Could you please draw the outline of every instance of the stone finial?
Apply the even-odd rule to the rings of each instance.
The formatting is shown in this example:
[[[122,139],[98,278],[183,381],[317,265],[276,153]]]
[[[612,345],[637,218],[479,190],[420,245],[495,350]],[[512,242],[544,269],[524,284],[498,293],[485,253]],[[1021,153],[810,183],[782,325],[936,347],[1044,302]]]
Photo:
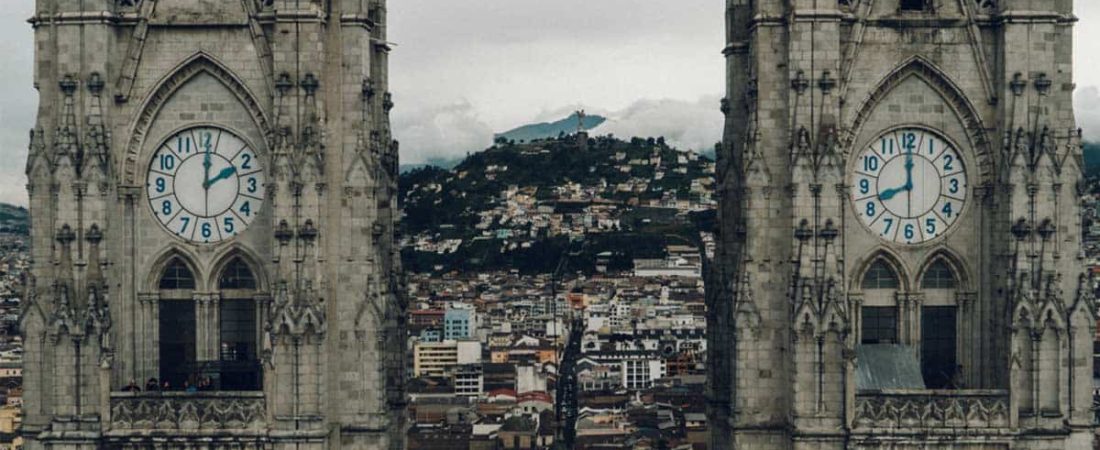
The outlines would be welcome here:
[[[1023,74],[1018,72],[1013,75],[1013,79],[1009,83],[1010,88],[1015,96],[1020,96],[1023,94],[1027,84],[1026,80],[1023,79]]]
[[[94,95],[99,95],[102,91],[105,86],[105,83],[102,78],[98,72],[92,72],[89,76],[87,86],[90,92]]]
[[[1031,234],[1032,229],[1030,224],[1023,218],[1019,218],[1015,224],[1011,227],[1011,231],[1018,241],[1021,241],[1027,238],[1027,236]]]
[[[1048,79],[1046,73],[1039,73],[1034,83],[1035,83],[1035,87],[1039,94],[1044,96],[1048,94],[1052,85],[1052,81]]]
[[[274,84],[275,87],[281,96],[285,96],[290,89],[294,85],[288,72],[280,73]]]
[[[822,77],[819,79],[818,84],[819,88],[827,95],[835,88],[837,84],[837,80],[831,75],[831,71],[826,70],[822,73]]]
[[[300,83],[300,86],[305,90],[307,95],[314,95],[319,86],[320,83],[312,73],[307,73]]]
[[[792,79],[791,84],[792,89],[799,95],[803,94],[809,85],[809,80],[805,76],[805,72],[802,70],[798,70],[794,79]]]

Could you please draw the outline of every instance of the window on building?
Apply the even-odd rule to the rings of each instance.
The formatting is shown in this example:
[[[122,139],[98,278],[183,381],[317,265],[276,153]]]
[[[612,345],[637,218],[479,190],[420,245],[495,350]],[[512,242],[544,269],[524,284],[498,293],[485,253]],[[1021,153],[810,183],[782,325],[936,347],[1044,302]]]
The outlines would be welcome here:
[[[160,383],[167,383],[169,389],[182,390],[184,383],[192,381],[192,376],[196,369],[196,327],[194,302],[190,299],[162,299],[159,303],[159,361]]]
[[[160,279],[159,284],[159,289],[176,290],[186,290],[195,289],[196,284],[195,279],[191,271],[185,263],[180,258],[173,258],[166,267]]]
[[[927,269],[921,283],[922,289],[955,289],[957,285],[956,279],[952,270],[943,260],[937,260]]]
[[[258,311],[254,297],[257,286],[256,277],[247,264],[239,258],[234,258],[225,268],[219,276],[219,287],[222,291],[219,306],[220,324],[220,343],[218,351],[217,374],[219,387],[224,390],[258,390],[262,388],[262,378],[257,349],[258,336]]]
[[[867,306],[861,308],[862,316],[861,342],[864,344],[889,344],[897,342],[897,309],[894,307],[875,307]]]
[[[921,364],[923,377],[927,388],[934,389],[959,388],[958,376],[959,369],[956,358],[957,342],[957,326],[956,308],[952,306],[927,306],[922,308],[922,342],[921,349],[922,359]]]
[[[865,274],[861,284],[862,289],[866,290],[871,289],[898,289],[900,284],[897,276],[891,266],[881,259],[874,262]]]
[[[901,0],[900,9],[903,11],[923,11],[928,9],[928,0]]]
[[[220,289],[256,289],[256,280],[250,268],[239,258],[234,258],[226,267],[223,271],[219,280],[219,285]]]

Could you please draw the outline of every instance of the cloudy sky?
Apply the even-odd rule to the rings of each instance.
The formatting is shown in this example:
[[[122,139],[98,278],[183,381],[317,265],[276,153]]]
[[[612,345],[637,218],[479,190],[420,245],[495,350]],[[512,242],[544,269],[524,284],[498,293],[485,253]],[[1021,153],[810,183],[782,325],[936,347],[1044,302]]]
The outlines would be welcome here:
[[[395,135],[402,143],[402,161],[414,164],[435,156],[454,156],[481,149],[491,142],[491,134],[535,121],[559,119],[579,107],[612,118],[600,131],[621,135],[663,135],[683,148],[705,148],[720,138],[721,117],[717,107],[723,84],[723,20],[721,0],[466,0],[390,0],[390,40],[397,44],[391,60],[391,86],[397,105],[393,113]],[[0,51],[5,56],[0,75],[0,202],[25,203],[23,168],[37,98],[32,86],[32,31],[25,21],[33,12],[33,0],[8,0],[0,14]],[[1091,137],[1100,139],[1100,58],[1092,56],[1100,52],[1100,26],[1078,26],[1077,66],[1079,120]],[[1082,24],[1100,24],[1100,1],[1075,0]]]

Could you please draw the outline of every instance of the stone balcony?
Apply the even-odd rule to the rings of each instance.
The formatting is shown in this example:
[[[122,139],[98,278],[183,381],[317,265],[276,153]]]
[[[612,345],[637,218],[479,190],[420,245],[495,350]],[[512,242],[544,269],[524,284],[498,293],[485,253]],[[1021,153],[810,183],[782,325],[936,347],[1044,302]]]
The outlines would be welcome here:
[[[139,432],[143,434],[156,433],[171,435],[202,434],[225,431],[262,432],[266,426],[267,416],[265,400],[262,392],[149,392],[145,393],[115,392],[111,394],[110,431],[114,433]]]
[[[899,389],[887,390],[861,391],[856,395],[853,426],[858,430],[878,430],[888,433],[892,430],[925,431],[970,429],[979,430],[1007,429],[1011,424],[1009,392],[1002,390],[918,390]]]

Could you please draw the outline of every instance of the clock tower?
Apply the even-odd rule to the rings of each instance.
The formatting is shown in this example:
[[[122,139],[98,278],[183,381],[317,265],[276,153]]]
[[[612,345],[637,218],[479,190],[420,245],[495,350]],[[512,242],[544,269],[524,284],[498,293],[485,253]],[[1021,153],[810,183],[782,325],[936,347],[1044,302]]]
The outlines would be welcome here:
[[[25,342],[25,417],[21,431],[28,449],[335,449],[402,448],[404,425],[404,307],[396,234],[397,145],[390,132],[385,0],[39,0],[31,22],[35,35],[35,86],[41,96],[36,125],[31,131],[27,170],[32,223],[33,265],[20,322]]]
[[[1092,449],[1092,344],[1097,318],[1092,283],[1085,270],[1079,197],[1082,184],[1081,139],[1073,114],[1073,2],[1069,0],[731,0],[727,2],[727,94],[722,104],[727,126],[718,153],[720,244],[709,278],[709,409],[713,449]]]

